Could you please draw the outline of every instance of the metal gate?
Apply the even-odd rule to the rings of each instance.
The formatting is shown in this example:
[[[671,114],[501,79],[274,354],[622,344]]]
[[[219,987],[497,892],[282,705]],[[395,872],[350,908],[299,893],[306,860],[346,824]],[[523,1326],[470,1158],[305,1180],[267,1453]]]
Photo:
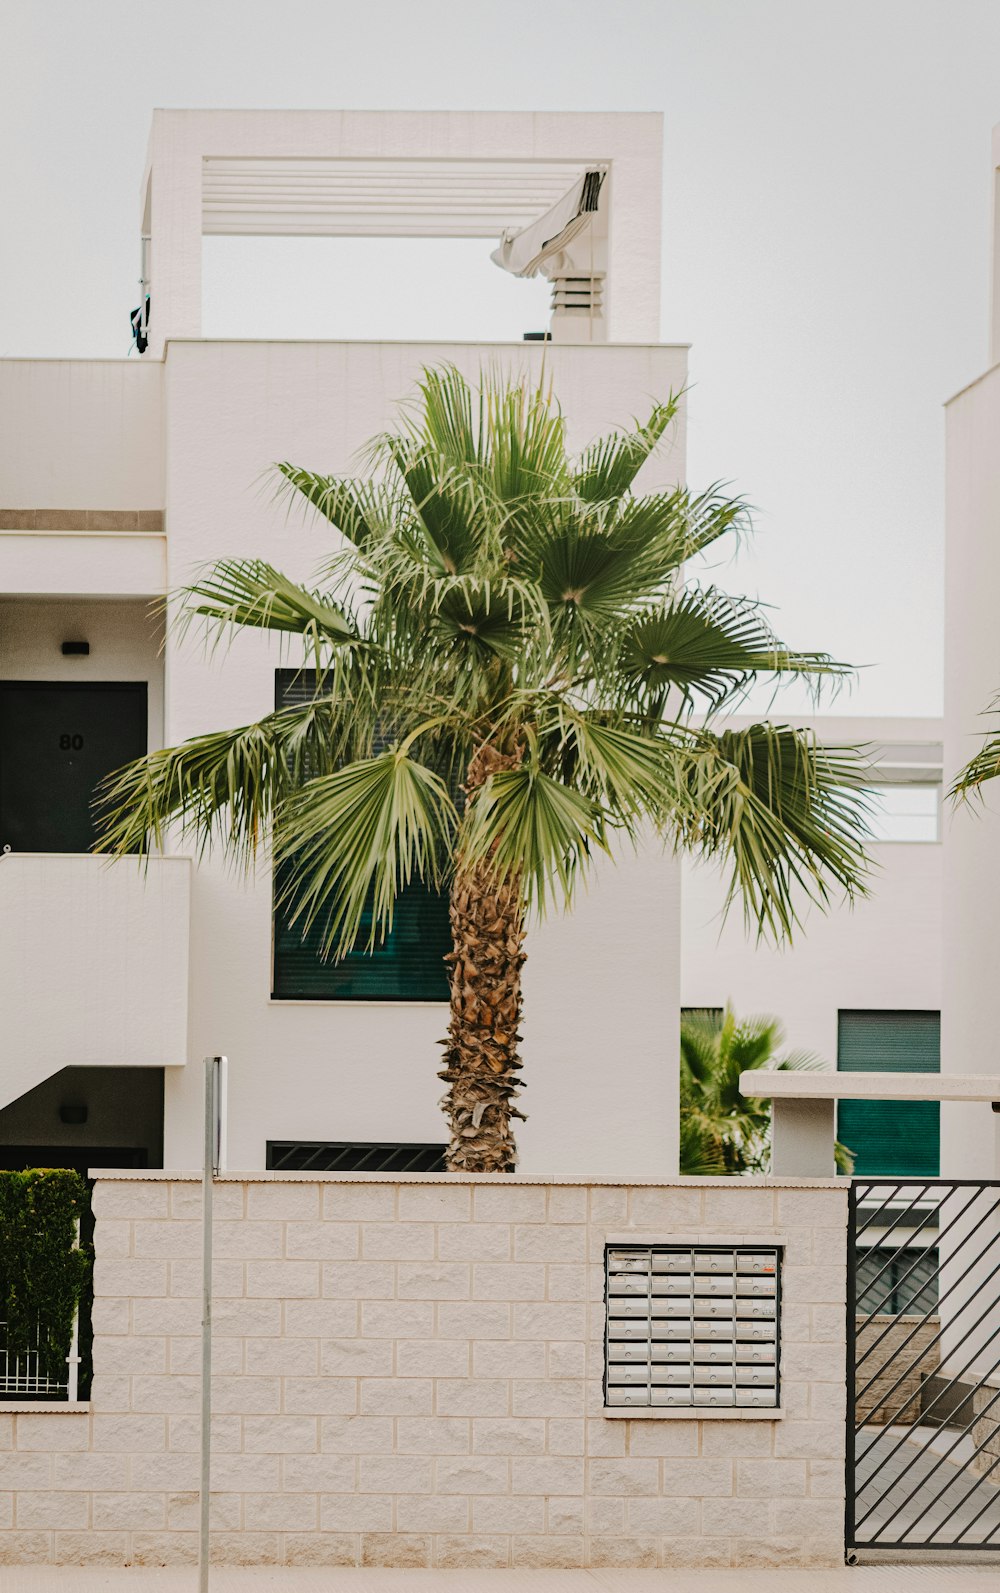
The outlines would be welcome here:
[[[848,1425],[846,1538],[848,1550],[1000,1550],[1000,1181],[853,1179],[849,1203],[848,1294]]]

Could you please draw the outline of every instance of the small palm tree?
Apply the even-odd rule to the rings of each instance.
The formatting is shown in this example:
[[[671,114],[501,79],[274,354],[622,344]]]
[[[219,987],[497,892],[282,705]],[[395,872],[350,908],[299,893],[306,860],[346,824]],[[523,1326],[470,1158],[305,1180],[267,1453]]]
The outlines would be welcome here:
[[[680,1169],[685,1174],[709,1176],[768,1172],[770,1161],[771,1112],[768,1100],[745,1097],[739,1089],[740,1074],[757,1069],[825,1071],[823,1060],[805,1051],[783,1051],[785,1036],[781,1023],[774,1017],[756,1016],[738,1020],[728,1004],[723,1013],[691,1011],[682,1015],[680,1058],[681,1150]],[[854,1169],[851,1153],[838,1142],[835,1147],[836,1166],[848,1174]]]
[[[366,913],[372,950],[391,925],[395,898],[414,877],[450,891],[450,1025],[443,1051],[453,1170],[513,1170],[524,932],[528,910],[567,902],[596,855],[657,832],[670,845],[723,859],[748,918],[763,932],[790,933],[799,902],[864,889],[863,767],[850,749],[820,748],[807,732],[764,724],[716,733],[704,720],[736,701],[759,675],[836,678],[844,672],[823,653],[791,653],[778,642],[756,606],[681,581],[683,564],[745,521],[743,505],[714,491],[696,497],[680,488],[638,495],[634,481],[678,410],[676,397],[656,406],[647,422],[593,443],[576,462],[567,457],[563,416],[544,392],[488,378],[475,393],[453,368],[425,372],[418,401],[371,450],[364,479],[329,478],[287,463],[277,467],[284,488],[314,507],[334,527],[333,554],[315,587],[302,587],[260,559],[221,562],[184,592],[184,613],[217,633],[255,627],[300,638],[317,683],[311,701],[150,755],[115,775],[104,793],[102,845],[118,854],[159,845],[172,822],[249,866],[266,839],[292,916],[305,932],[318,925],[328,954],[337,957],[355,946]]]

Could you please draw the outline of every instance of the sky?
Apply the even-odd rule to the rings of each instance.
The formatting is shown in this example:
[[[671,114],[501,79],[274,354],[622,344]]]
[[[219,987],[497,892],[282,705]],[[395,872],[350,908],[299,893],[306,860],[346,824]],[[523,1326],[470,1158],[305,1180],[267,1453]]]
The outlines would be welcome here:
[[[696,486],[723,479],[755,506],[756,537],[712,578],[768,605],[772,621],[790,646],[825,650],[859,667],[852,687],[826,706],[839,713],[936,715],[942,701],[943,401],[986,367],[992,125],[1000,120],[1000,0],[445,0],[45,0],[7,0],[0,39],[0,356],[124,357],[138,271],[138,192],[152,107],[310,107],[451,109],[662,110],[665,120],[662,337],[691,344],[689,480]],[[545,284],[513,282],[492,267],[477,240],[399,248],[331,239],[305,250],[297,240],[206,240],[205,332],[219,335],[515,337],[544,323]]]

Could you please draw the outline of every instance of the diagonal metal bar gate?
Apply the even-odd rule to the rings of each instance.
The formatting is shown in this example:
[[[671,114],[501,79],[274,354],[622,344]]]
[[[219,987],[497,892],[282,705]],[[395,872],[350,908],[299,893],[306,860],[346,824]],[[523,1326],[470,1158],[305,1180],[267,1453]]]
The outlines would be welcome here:
[[[853,1179],[849,1203],[848,1294],[848,1425],[846,1542],[849,1550],[995,1550],[1000,1554],[1000,1181]]]

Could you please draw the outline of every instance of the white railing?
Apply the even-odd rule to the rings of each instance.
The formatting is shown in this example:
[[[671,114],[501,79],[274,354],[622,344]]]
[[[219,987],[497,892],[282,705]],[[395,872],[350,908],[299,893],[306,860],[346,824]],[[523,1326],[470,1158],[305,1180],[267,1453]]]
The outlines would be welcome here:
[[[42,1355],[45,1336],[42,1322],[37,1325],[33,1345],[20,1354],[12,1355],[7,1347],[6,1322],[0,1321],[0,1399],[22,1398],[27,1399],[77,1401],[79,1385],[79,1308],[74,1316],[70,1351],[67,1357],[67,1377],[57,1380],[51,1379],[44,1370]]]

